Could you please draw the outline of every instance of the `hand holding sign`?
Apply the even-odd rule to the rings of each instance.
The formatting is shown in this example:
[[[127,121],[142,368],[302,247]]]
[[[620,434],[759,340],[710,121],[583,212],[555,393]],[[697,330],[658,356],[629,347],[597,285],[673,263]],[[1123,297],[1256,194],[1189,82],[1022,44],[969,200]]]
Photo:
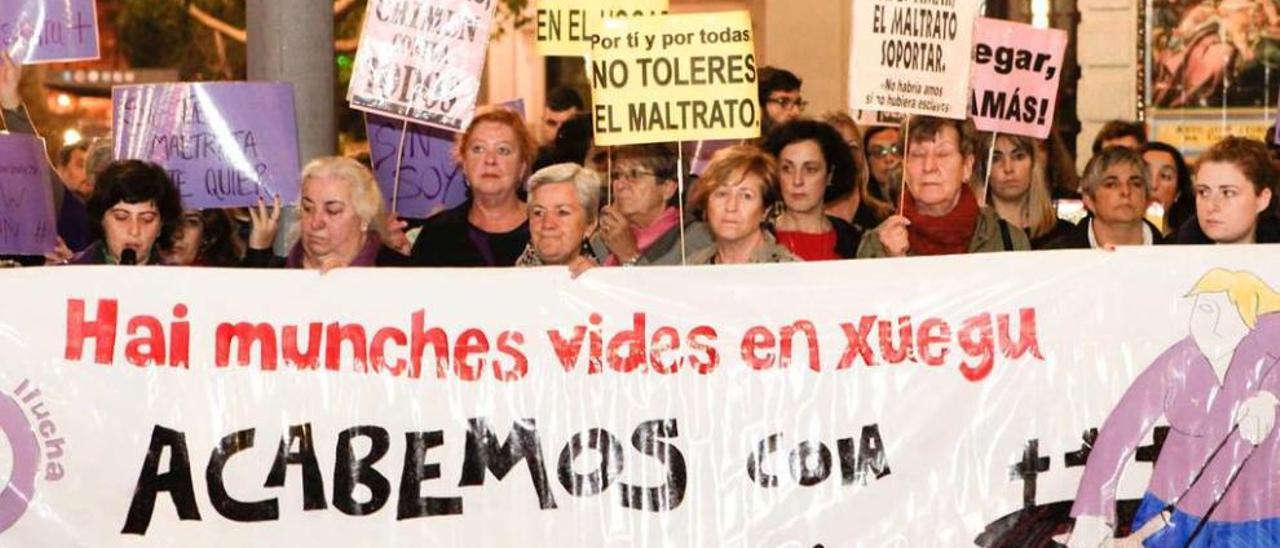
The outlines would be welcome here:
[[[11,110],[18,108],[22,103],[19,91],[19,84],[21,77],[21,68],[6,51],[0,50],[0,108]]]

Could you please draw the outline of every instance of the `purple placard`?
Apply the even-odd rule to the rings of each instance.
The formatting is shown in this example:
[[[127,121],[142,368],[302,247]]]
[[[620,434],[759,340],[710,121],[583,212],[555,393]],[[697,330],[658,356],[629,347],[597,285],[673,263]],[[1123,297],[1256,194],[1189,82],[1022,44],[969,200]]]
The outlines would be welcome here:
[[[682,144],[686,161],[689,166],[689,173],[695,176],[700,176],[710,162],[713,155],[720,150],[743,143],[743,140],[734,139],[732,140],[707,140],[692,142],[686,142]]]
[[[154,162],[166,169],[179,187],[185,207],[191,209],[239,207],[254,204],[259,195],[279,194],[284,203],[297,202],[299,192],[300,162],[292,86],[286,83],[244,82],[190,83],[119,86],[113,88],[114,151],[117,159],[133,158]]]
[[[30,135],[0,134],[0,254],[39,255],[55,249],[57,234],[52,195],[48,185],[48,167],[43,140]]]
[[[30,64],[95,59],[99,59],[99,48],[96,3],[92,0],[0,0],[0,46],[21,64]]]
[[[368,112],[365,117],[370,146],[370,159],[388,210],[395,210],[400,217],[421,219],[463,203],[466,198],[466,180],[461,168],[454,160],[452,153],[456,133],[438,128],[406,122],[399,119]],[[403,143],[398,197],[396,191],[397,150],[400,150],[401,136],[406,130]],[[502,103],[524,115],[523,99]]]

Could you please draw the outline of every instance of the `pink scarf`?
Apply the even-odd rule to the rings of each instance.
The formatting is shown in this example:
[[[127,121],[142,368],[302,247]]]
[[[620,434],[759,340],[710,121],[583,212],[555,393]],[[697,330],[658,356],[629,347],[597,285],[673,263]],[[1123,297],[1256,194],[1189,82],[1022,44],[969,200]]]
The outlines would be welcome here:
[[[668,207],[663,212],[650,226],[641,228],[631,228],[632,232],[635,237],[638,251],[642,254],[660,238],[672,229],[677,226],[680,220],[678,208]],[[620,262],[616,255],[611,254],[605,261],[605,266],[618,266]]]

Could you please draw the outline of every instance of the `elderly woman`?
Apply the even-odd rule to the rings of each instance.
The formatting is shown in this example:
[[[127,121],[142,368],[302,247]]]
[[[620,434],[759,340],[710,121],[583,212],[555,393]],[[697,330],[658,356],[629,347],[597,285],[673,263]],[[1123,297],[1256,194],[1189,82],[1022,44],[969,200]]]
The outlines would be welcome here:
[[[108,264],[138,265],[160,264],[162,249],[167,248],[178,225],[183,209],[178,191],[166,172],[157,165],[136,160],[125,160],[109,164],[99,175],[92,195],[86,205],[89,217],[89,233],[95,241],[69,261],[73,264]]]
[[[237,233],[237,225],[228,211],[219,209],[190,210],[183,213],[181,222],[173,235],[173,240],[169,250],[163,254],[164,264],[182,266],[235,267],[242,263],[245,245]]]
[[[1168,547],[1243,546],[1275,546],[1280,518],[1280,490],[1275,488],[1280,442],[1274,428],[1280,393],[1280,368],[1276,367],[1275,343],[1280,339],[1280,294],[1250,272],[1214,269],[1205,274],[1186,295],[1192,301],[1189,334],[1159,355],[1131,384],[1105,421],[1090,452],[1071,512],[1076,521],[1068,545],[1073,547],[1126,546]],[[1117,525],[1116,492],[1127,464],[1154,427],[1163,420],[1171,425],[1132,525],[1133,535],[1118,543],[1111,540]]]
[[[598,175],[574,163],[562,163],[543,168],[531,176],[528,185],[531,243],[517,261],[515,266],[540,266],[549,265],[568,266],[575,275],[597,264],[593,257],[584,253],[587,236],[596,228],[601,184]]]
[[[277,196],[273,209],[269,213],[260,199],[257,209],[251,209],[252,227],[244,265],[254,267],[277,267],[325,270],[350,266],[374,266],[381,245],[380,232],[383,228],[384,213],[382,196],[372,173],[354,159],[340,157],[322,157],[311,161],[303,168],[298,221],[300,235],[287,257],[272,257],[271,246],[278,230],[279,200]]]
[[[410,250],[402,247],[396,250],[409,255],[406,265],[440,267],[480,267],[513,266],[530,241],[527,208],[519,193],[536,153],[536,144],[519,114],[505,107],[487,107],[479,110],[466,130],[459,135],[454,153],[466,178],[469,198],[463,204],[439,213],[427,219]]]
[[[911,255],[941,255],[1030,249],[1029,240],[1021,230],[1013,229],[991,209],[980,207],[968,183],[974,171],[975,131],[971,122],[921,116],[910,120],[904,173],[906,198],[902,212],[885,220],[880,226],[864,235],[857,257],[895,257]]]
[[[1144,219],[1144,215],[1149,202],[1150,188],[1146,166],[1140,153],[1128,147],[1114,146],[1105,149],[1091,158],[1081,181],[1081,190],[1085,206],[1089,212],[1088,216],[1056,239],[1046,245],[1045,249],[1065,249],[1112,248],[1125,245],[1152,245],[1164,243],[1159,229]]]
[[[1167,236],[1175,234],[1182,225],[1195,214],[1195,195],[1192,184],[1191,171],[1179,150],[1171,145],[1161,142],[1149,142],[1144,147],[1143,158],[1148,168],[1148,175],[1151,185],[1151,202],[1160,205],[1164,213],[1161,222],[1162,233]]]
[[[1224,139],[1214,145],[1200,157],[1194,189],[1196,198],[1196,217],[1183,225],[1176,238],[1178,244],[1243,244],[1280,242],[1280,227],[1271,204],[1277,173],[1269,159],[1267,147],[1260,141],[1233,136]]]
[[[1023,136],[999,134],[993,143],[992,159],[987,191],[989,203],[1003,220],[1027,233],[1033,249],[1040,249],[1072,227],[1071,223],[1059,219],[1051,199],[1051,191],[1047,176],[1047,154],[1044,142]]]
[[[711,237],[703,224],[682,220],[678,206],[678,174],[682,166],[678,165],[676,147],[667,143],[617,147],[612,150],[611,182],[613,203],[604,207],[600,216],[600,228],[591,245],[595,254],[604,258],[604,266],[665,265],[679,265],[682,259],[680,225],[684,221],[684,256],[688,256],[711,245]]]
[[[752,145],[738,145],[717,151],[690,195],[692,207],[703,215],[714,239],[714,245],[697,253],[688,260],[690,265],[794,262],[799,260],[787,248],[780,245],[765,227],[768,212],[779,200],[779,189],[776,163],[771,156]]]
[[[857,172],[850,151],[838,132],[826,123],[808,120],[796,120],[779,127],[766,137],[762,147],[777,159],[784,208],[774,221],[776,239],[795,255],[808,261],[851,259],[856,252],[862,232],[845,220],[826,214],[825,206],[831,199],[856,193]]]

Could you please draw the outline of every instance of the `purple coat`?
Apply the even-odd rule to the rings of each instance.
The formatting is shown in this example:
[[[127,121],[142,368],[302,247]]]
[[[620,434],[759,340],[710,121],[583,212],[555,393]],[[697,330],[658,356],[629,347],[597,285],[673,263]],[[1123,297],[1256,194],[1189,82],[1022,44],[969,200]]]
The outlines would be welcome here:
[[[1149,493],[1169,504],[1186,491],[1199,471],[1232,428],[1236,409],[1260,390],[1280,395],[1280,312],[1260,316],[1254,329],[1237,346],[1221,385],[1211,365],[1190,336],[1165,351],[1131,385],[1104,424],[1088,460],[1071,514],[1103,517],[1108,523],[1115,524],[1115,491],[1125,465],[1159,418],[1164,417],[1171,427],[1147,488]],[[1241,522],[1280,517],[1280,462],[1275,458],[1280,451],[1279,427],[1274,429],[1255,449],[1237,433],[1233,434],[1196,484],[1178,503],[1178,511],[1202,517],[1217,497],[1223,500],[1210,519],[1216,522]],[[1232,473],[1249,457],[1230,491],[1221,495]]]

